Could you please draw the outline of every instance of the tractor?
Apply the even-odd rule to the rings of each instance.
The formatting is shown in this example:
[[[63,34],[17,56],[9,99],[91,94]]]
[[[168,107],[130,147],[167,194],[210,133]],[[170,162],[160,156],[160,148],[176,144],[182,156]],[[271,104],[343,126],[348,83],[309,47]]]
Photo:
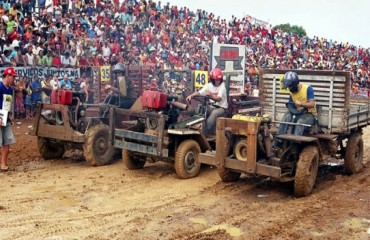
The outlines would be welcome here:
[[[293,120],[304,111],[295,109],[288,101],[288,94],[279,88],[284,70],[260,69],[260,101],[262,109],[262,115],[257,116],[245,115],[235,115],[231,118],[219,118],[217,122],[216,151],[212,152],[200,153],[199,162],[216,166],[220,177],[224,182],[237,181],[242,173],[266,176],[282,182],[294,182],[294,194],[298,197],[306,196],[313,191],[318,173],[319,166],[329,164],[342,164],[347,173],[352,174],[360,172],[362,168],[363,151],[362,128],[370,124],[370,103],[369,99],[362,101],[351,99],[350,91],[351,81],[350,72],[334,71],[322,71],[294,70],[301,76],[299,80],[312,86],[315,90],[316,107],[318,112],[314,125],[304,125],[307,129],[302,136],[293,135],[293,128],[303,125]],[[275,130],[278,124],[289,124],[287,134],[278,134]],[[288,109],[293,116],[292,122],[281,122],[282,116]],[[273,146],[272,141],[280,143]]]
[[[115,94],[108,95],[104,102],[105,103],[89,104],[81,102],[85,99],[85,94],[80,91],[70,91],[58,89],[52,92],[54,101],[50,104],[39,104],[37,113],[34,120],[34,124],[30,132],[32,135],[37,136],[37,145],[41,156],[45,159],[61,158],[67,148],[83,150],[86,161],[93,166],[98,166],[108,164],[111,162],[116,151],[109,141],[110,139],[109,129],[110,123],[115,120],[110,117],[109,112],[112,107],[120,107],[124,106],[129,108],[132,104],[131,99],[129,105],[121,103],[127,103],[126,98]],[[124,65],[118,63],[113,70],[114,73],[125,73]]]

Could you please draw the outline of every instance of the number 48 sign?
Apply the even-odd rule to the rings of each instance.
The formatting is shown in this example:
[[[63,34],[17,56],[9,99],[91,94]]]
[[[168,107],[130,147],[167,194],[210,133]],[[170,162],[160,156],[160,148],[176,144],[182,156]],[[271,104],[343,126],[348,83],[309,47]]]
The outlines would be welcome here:
[[[207,84],[208,82],[208,72],[206,71],[194,71],[194,86],[200,88],[201,88]]]

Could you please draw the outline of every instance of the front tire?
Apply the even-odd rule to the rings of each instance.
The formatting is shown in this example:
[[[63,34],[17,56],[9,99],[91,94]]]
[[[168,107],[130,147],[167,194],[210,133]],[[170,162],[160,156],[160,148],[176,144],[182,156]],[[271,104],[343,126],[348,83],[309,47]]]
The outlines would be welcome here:
[[[134,156],[134,154],[128,150],[124,149],[122,151],[122,158],[123,162],[128,169],[131,170],[135,170],[142,169],[144,166],[146,162],[141,160]]]
[[[314,146],[306,146],[300,154],[296,169],[295,179],[294,186],[294,193],[296,197],[302,197],[306,196],[310,194],[315,184],[316,179],[318,171],[319,159],[319,154],[318,149]]]
[[[199,154],[201,152],[199,144],[195,141],[193,140],[186,140],[182,142],[181,143],[176,151],[175,160],[175,169],[177,174],[179,178],[185,179],[192,178],[198,175],[200,168],[201,165],[198,160]]]
[[[363,152],[363,141],[361,133],[357,132],[356,132],[349,137],[346,148],[345,152],[344,163],[344,167],[346,171],[350,174],[358,173],[362,168]]]
[[[63,144],[51,144],[47,138],[40,137],[39,136],[37,140],[37,144],[39,151],[40,154],[45,160],[59,158],[63,156],[65,149]]]
[[[109,164],[113,160],[113,156],[115,152],[114,148],[109,142],[109,126],[102,124],[97,125],[93,126],[87,130],[85,137],[85,142],[83,146],[84,153],[86,160],[90,165],[95,166],[99,166]]]

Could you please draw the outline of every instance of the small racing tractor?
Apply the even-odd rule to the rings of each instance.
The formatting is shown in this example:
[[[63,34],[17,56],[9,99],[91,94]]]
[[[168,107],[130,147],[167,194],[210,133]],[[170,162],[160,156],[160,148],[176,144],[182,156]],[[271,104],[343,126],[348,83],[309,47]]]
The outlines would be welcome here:
[[[127,168],[131,170],[143,168],[146,162],[152,162],[163,161],[173,163],[178,177],[184,179],[195,177],[199,172],[201,166],[198,160],[199,153],[214,149],[214,144],[215,138],[207,138],[204,133],[205,127],[205,120],[207,117],[207,105],[210,104],[208,97],[198,95],[193,98],[194,102],[198,102],[197,106],[192,109],[188,105],[175,101],[177,97],[168,96],[163,93],[156,91],[145,91],[141,97],[143,105],[143,110],[134,111],[122,109],[112,108],[112,118],[119,119],[123,116],[129,116],[136,119],[136,124],[128,128],[120,129],[113,125],[111,130],[112,134],[114,147],[122,149],[122,159]]]
[[[119,107],[124,98],[113,94],[107,96],[105,103],[93,104],[87,104],[82,102],[85,97],[84,93],[80,91],[60,90],[52,90],[51,99],[52,104],[39,104],[37,113],[34,120],[34,124],[29,133],[37,137],[37,145],[41,156],[45,159],[61,158],[67,148],[83,150],[86,161],[93,166],[97,166],[109,164],[112,161],[116,151],[110,142],[109,126],[114,119],[110,118],[109,112],[111,107]],[[124,66],[117,64],[112,72],[124,72]],[[113,97],[116,101],[110,101]]]
[[[174,164],[175,170],[179,178],[185,179],[194,177],[198,175],[201,165],[198,160],[199,154],[207,151],[211,151],[215,149],[215,136],[205,136],[206,122],[208,114],[208,108],[212,103],[208,97],[199,95],[193,97],[193,102],[189,105],[178,102],[176,97],[166,95],[157,91],[146,91],[141,95],[142,110],[129,110],[114,108],[111,109],[111,118],[116,120],[125,118],[136,119],[136,123],[132,126],[132,121],[122,121],[118,123],[125,128],[121,128],[113,122],[111,126],[111,136],[114,147],[122,149],[122,159],[127,168],[131,170],[139,169],[143,168],[146,162],[153,162],[162,161]],[[258,99],[250,96],[240,94],[231,96],[227,95],[229,104],[228,115],[234,112],[253,112],[260,111]],[[226,74],[226,88],[229,89],[231,74]]]
[[[242,173],[250,173],[269,177],[283,182],[290,181],[294,182],[294,194],[298,197],[306,196],[312,192],[315,184],[319,166],[327,164],[343,164],[345,170],[350,174],[360,172],[362,168],[363,151],[362,128],[370,124],[370,103],[369,99],[362,101],[351,99],[350,91],[351,81],[350,72],[328,71],[306,71],[300,70],[296,71],[300,77],[300,82],[308,84],[314,88],[318,114],[314,125],[304,125],[307,129],[302,136],[293,135],[293,129],[301,123],[294,121],[304,110],[299,111],[288,103],[288,94],[279,88],[279,82],[285,72],[281,70],[260,69],[260,101],[263,115],[257,116],[235,115],[230,119],[220,117],[217,122],[216,151],[212,152],[200,153],[199,162],[216,166],[220,177],[224,182],[236,181]],[[284,134],[276,134],[276,124],[289,124],[288,132]],[[288,109],[294,118],[290,123],[281,121],[283,115]],[[273,146],[272,141],[280,143]]]

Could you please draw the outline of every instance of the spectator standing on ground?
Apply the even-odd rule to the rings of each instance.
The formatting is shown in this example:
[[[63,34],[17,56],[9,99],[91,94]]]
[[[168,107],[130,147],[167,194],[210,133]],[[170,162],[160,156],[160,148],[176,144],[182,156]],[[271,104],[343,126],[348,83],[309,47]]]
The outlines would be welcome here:
[[[90,81],[91,81],[89,77],[86,77],[82,83],[80,84],[80,88],[82,89],[85,94],[85,102],[91,104],[95,103],[94,102],[94,97],[91,84]]]
[[[32,94],[31,85],[31,81],[29,78],[26,83],[25,97],[24,106],[25,104],[26,118],[28,119],[33,117],[32,114]]]
[[[59,84],[56,74],[50,81],[49,83],[51,87],[51,90],[55,90],[59,89]]]
[[[18,119],[23,118],[25,113],[24,100],[23,94],[26,88],[26,81],[25,77],[20,77],[19,81],[16,83],[15,92],[15,111],[14,109],[15,114],[15,118]]]
[[[0,105],[1,109],[10,112],[13,100],[13,90],[11,86],[14,84],[15,78],[17,75],[13,67],[9,67],[4,70],[3,74],[3,78],[0,84]],[[2,148],[1,164],[0,169],[2,171],[8,171],[9,169],[7,162],[10,148],[10,145],[15,143],[15,137],[11,127],[11,123],[8,114],[8,117],[6,125],[3,124],[5,119],[1,120],[0,123],[1,127],[0,128],[1,134],[0,141],[0,145]]]
[[[50,96],[52,88],[50,85],[49,81],[50,77],[49,76],[45,76],[43,80],[41,80],[42,91],[41,96],[42,103],[50,103]]]
[[[70,79],[69,79],[67,74],[66,73],[63,77],[63,79],[59,81],[59,87],[63,89],[72,90],[72,83]]]
[[[34,75],[34,78],[31,84],[32,96],[31,94],[32,106],[32,114],[34,117],[35,113],[37,103],[42,101],[41,97],[42,89],[41,83],[39,80],[39,79],[38,75]]]

